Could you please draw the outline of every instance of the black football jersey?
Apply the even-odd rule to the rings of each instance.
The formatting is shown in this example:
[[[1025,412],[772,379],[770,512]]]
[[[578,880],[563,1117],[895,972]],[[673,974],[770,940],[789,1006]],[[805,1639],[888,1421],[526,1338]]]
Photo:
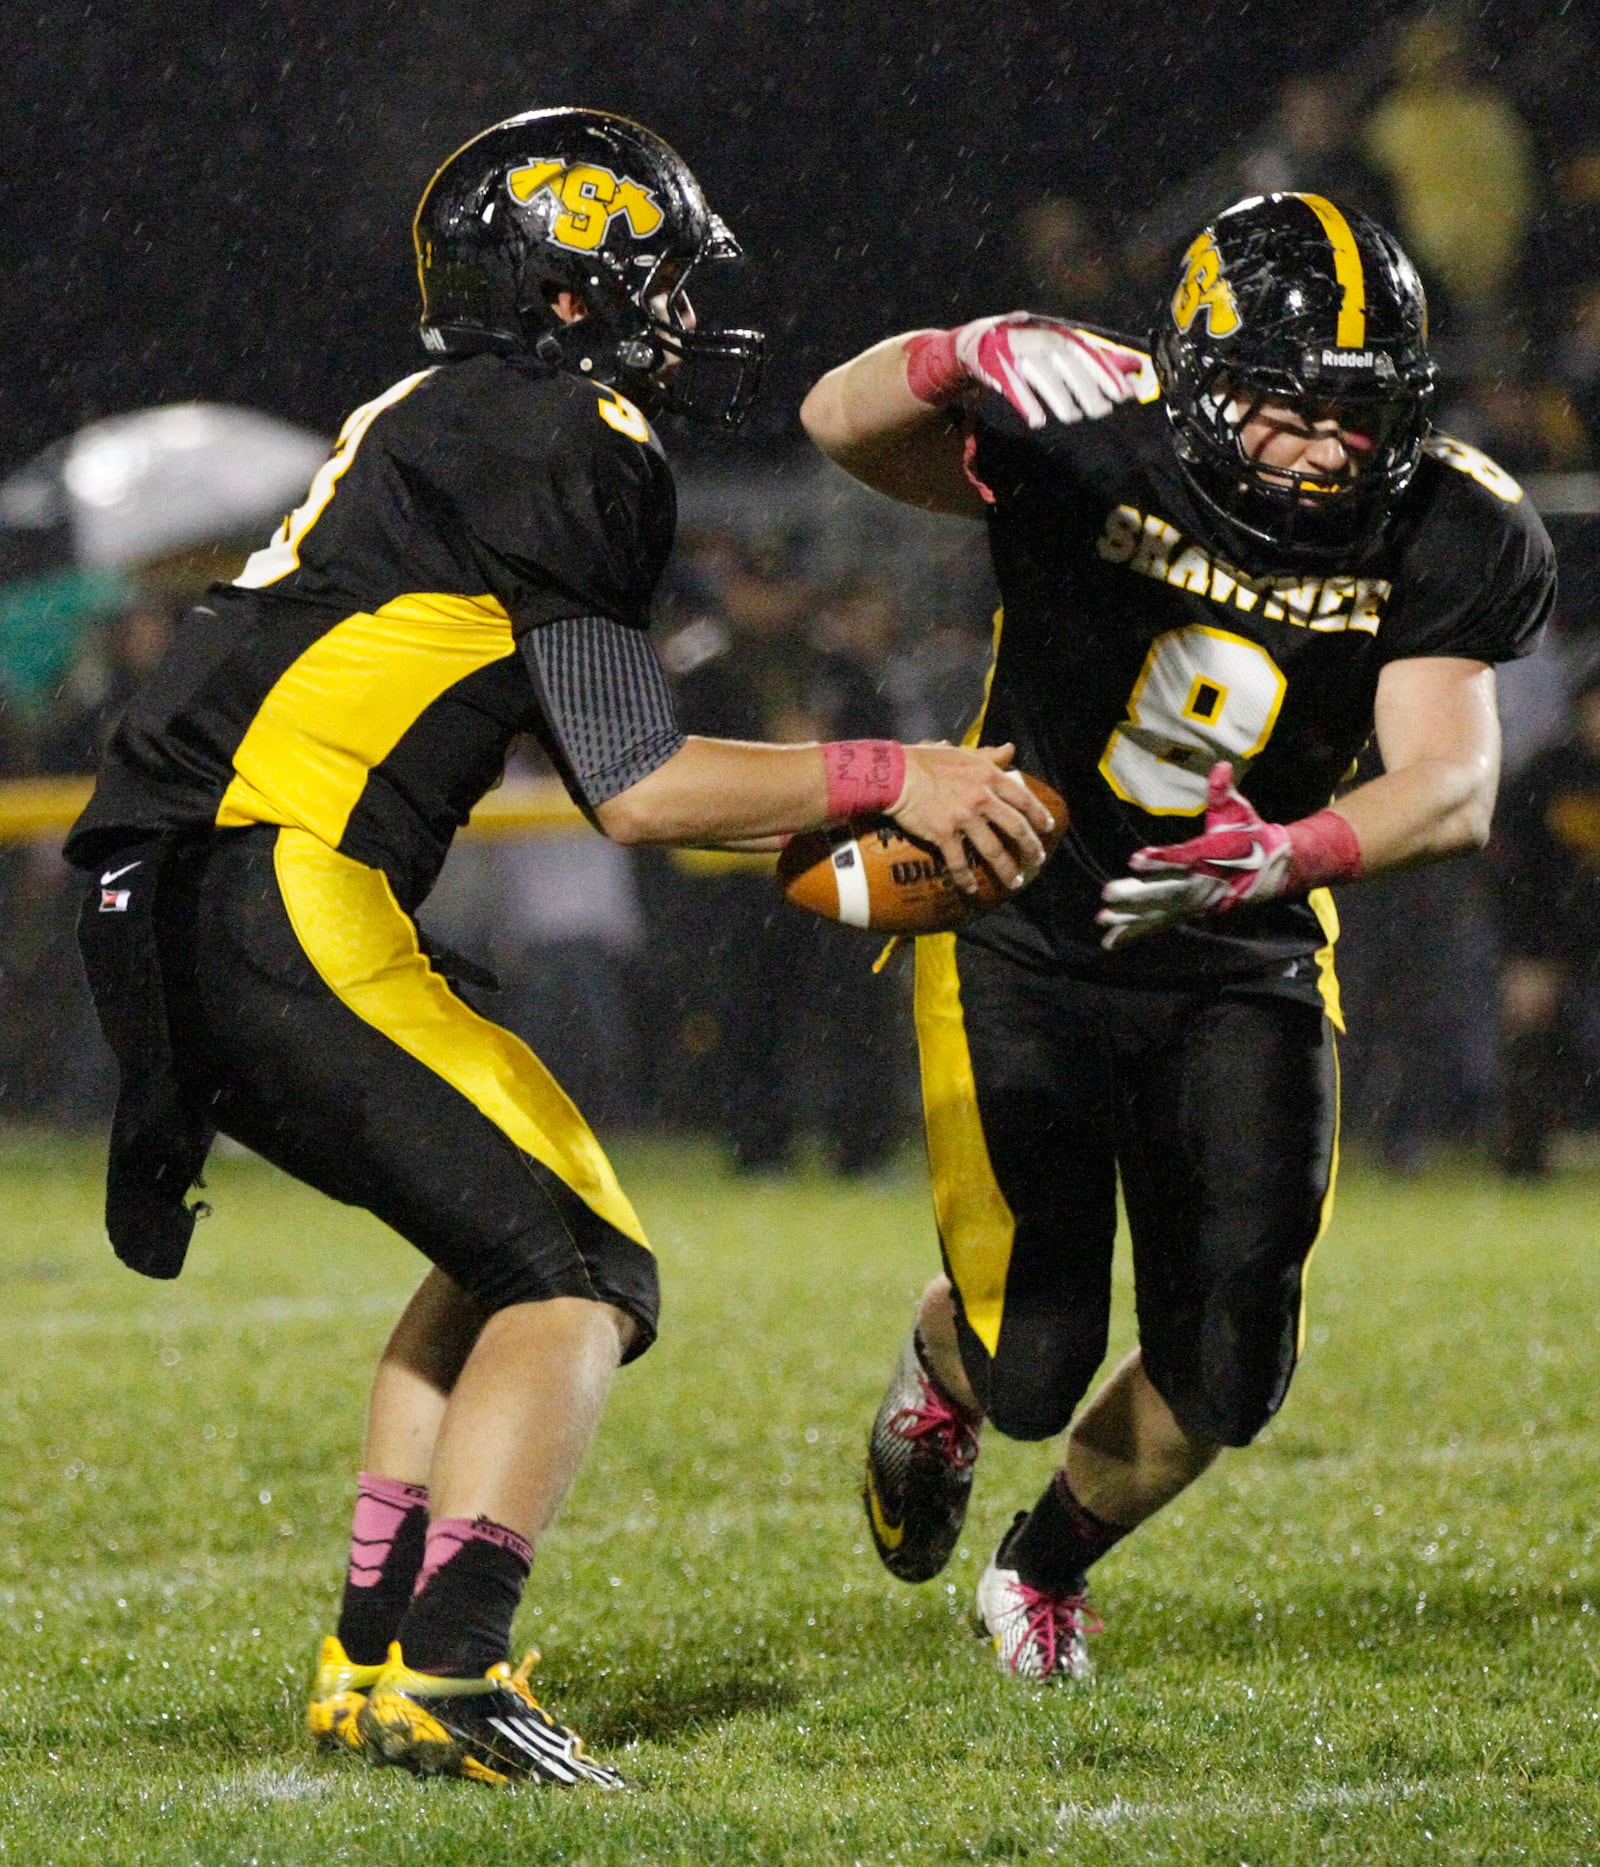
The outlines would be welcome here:
[[[480,356],[410,375],[351,415],[303,502],[231,584],[217,584],[181,620],[173,645],[112,733],[93,798],[67,843],[68,858],[88,868],[119,843],[160,829],[295,825],[388,875],[403,906],[414,907],[431,885],[455,831],[501,772],[510,739],[525,731],[552,738],[518,639],[543,624],[596,616],[645,630],[651,597],[671,548],[676,512],[670,469],[646,417],[614,390],[523,357]]]
[[[1231,760],[1238,785],[1267,820],[1290,821],[1325,807],[1371,733],[1377,680],[1388,661],[1421,656],[1470,657],[1491,664],[1530,652],[1554,600],[1554,558],[1543,525],[1512,478],[1475,448],[1435,435],[1384,536],[1338,573],[1250,575],[1227,558],[1186,487],[1153,367],[1146,357],[1135,397],[1100,419],[1030,431],[999,396],[985,396],[968,422],[967,469],[989,503],[990,546],[1001,597],[995,663],[980,735],[985,743],[1015,742],[1019,766],[1044,777],[1064,795],[1072,821],[1066,840],[1033,887],[973,925],[965,936],[1032,962],[1109,980],[1166,985],[1250,976],[1292,996],[1315,995],[1317,953],[1332,928],[1328,904],[1295,897],[1176,927],[1105,954],[1094,919],[1103,881],[1124,874],[1137,847],[1185,839],[1202,829],[1207,775],[1216,760]]]

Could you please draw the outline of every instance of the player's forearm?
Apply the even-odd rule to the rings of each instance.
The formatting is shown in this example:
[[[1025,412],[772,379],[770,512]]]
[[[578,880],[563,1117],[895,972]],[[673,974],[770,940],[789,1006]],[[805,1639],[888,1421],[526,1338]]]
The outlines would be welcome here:
[[[931,510],[966,516],[982,515],[981,501],[963,473],[960,440],[944,409],[916,395],[908,384],[905,348],[915,332],[890,338],[832,370],[815,384],[800,408],[801,422],[818,447],[853,477],[884,495]]]
[[[1400,770],[1388,772],[1342,797],[1333,808],[1351,825],[1360,848],[1360,865],[1363,878],[1477,850],[1487,842],[1498,778],[1497,761],[1487,751],[1469,759],[1427,758]]]
[[[1380,676],[1375,707],[1376,740],[1386,768],[1383,775],[1340,799],[1335,809],[1349,822],[1360,844],[1362,874],[1367,875],[1413,866],[1480,848],[1487,842],[1499,778],[1500,738],[1492,668],[1472,658],[1430,657],[1392,662]]]
[[[848,468],[853,457],[868,453],[909,433],[929,427],[941,419],[941,411],[912,393],[906,377],[906,346],[913,332],[888,338],[823,375],[807,394],[800,408],[800,419],[811,439],[829,456]]]
[[[892,814],[907,833],[939,849],[957,886],[971,891],[979,887],[971,857],[981,858],[1005,885],[1017,887],[1044,862],[1041,836],[1055,827],[1047,806],[1009,769],[1015,748],[1009,745],[969,749],[940,744],[905,746],[893,741],[847,740],[820,745],[778,746],[692,737],[649,775],[597,807],[601,827],[622,843],[741,844],[834,823]]]
[[[1218,761],[1208,775],[1204,831],[1182,843],[1142,847],[1129,858],[1130,875],[1106,881],[1097,918],[1107,951],[1196,917],[1228,914],[1239,908],[1436,859],[1475,847],[1486,841],[1496,781],[1496,740],[1486,734],[1472,751],[1416,756],[1332,806],[1288,823],[1267,822],[1234,783],[1231,763]]]
[[[601,825],[610,839],[624,844],[725,843],[767,838],[820,825],[828,819],[828,779],[820,745],[775,746],[690,736],[679,751],[643,779],[596,808]]]

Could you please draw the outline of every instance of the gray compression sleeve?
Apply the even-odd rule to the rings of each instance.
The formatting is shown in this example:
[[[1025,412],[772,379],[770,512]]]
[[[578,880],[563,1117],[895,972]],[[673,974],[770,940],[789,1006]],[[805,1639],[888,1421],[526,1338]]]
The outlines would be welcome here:
[[[684,743],[664,670],[645,632],[601,616],[585,616],[534,627],[522,637],[521,647],[545,715],[581,800],[590,810],[633,785],[672,757]]]

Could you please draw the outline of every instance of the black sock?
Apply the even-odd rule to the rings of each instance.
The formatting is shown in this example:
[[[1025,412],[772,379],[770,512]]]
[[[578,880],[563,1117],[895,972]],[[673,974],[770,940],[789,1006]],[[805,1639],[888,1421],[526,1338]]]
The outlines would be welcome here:
[[[418,1671],[462,1677],[477,1677],[508,1656],[511,1625],[531,1569],[525,1545],[513,1538],[513,1547],[477,1534],[462,1542],[452,1555],[428,1575],[406,1611],[398,1635],[406,1665]]]
[[[336,1633],[349,1659],[359,1665],[381,1664],[386,1658],[389,1643],[394,1640],[411,1599],[423,1561],[429,1511],[424,1500],[405,1511],[382,1558],[377,1580],[360,1587],[347,1576]]]
[[[1053,1593],[1081,1593],[1088,1568],[1129,1532],[1129,1527],[1112,1524],[1090,1513],[1074,1496],[1063,1472],[1057,1472],[1031,1512],[1019,1519],[1001,1545],[1001,1556],[1027,1586]]]

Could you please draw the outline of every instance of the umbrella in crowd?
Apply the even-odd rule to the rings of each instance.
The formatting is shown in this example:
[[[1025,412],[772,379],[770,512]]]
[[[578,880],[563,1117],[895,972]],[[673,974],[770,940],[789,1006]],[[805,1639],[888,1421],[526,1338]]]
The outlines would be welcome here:
[[[129,598],[131,573],[162,559],[206,545],[254,541],[301,498],[328,449],[324,438],[251,408],[196,402],[155,407],[95,422],[48,448],[0,484],[0,685],[23,700],[46,692],[72,656],[81,630],[117,611]]]

